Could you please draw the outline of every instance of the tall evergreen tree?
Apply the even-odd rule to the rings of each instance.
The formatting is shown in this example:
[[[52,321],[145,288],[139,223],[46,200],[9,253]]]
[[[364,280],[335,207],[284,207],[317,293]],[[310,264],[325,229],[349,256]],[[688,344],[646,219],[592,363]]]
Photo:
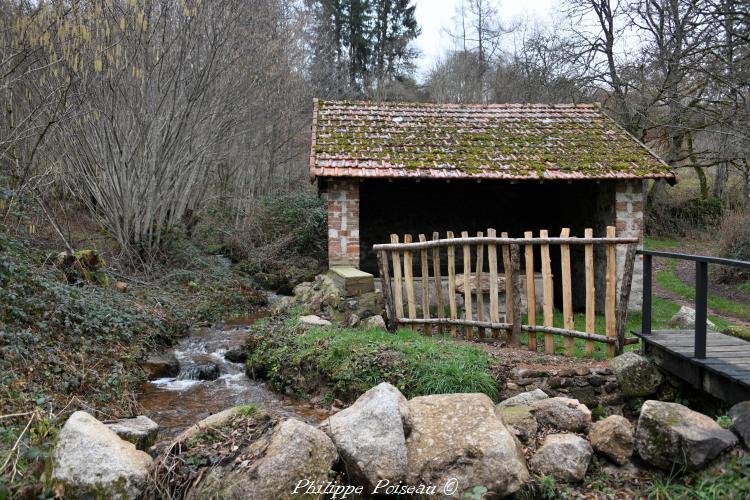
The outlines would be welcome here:
[[[381,82],[410,75],[413,68],[413,61],[416,56],[416,51],[409,48],[409,43],[417,37],[419,32],[415,16],[415,6],[411,5],[411,0],[309,0],[308,7],[316,19],[316,36],[312,38],[319,44],[329,40],[336,46],[336,59],[340,68],[345,68],[351,87],[361,92],[365,92]]]

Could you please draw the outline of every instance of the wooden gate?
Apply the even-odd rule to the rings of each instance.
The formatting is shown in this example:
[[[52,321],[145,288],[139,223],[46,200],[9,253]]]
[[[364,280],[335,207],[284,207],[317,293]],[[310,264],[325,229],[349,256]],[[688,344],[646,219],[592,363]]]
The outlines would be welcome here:
[[[527,345],[530,350],[537,350],[537,333],[543,333],[545,353],[554,353],[554,335],[565,337],[565,356],[573,356],[576,338],[585,339],[585,352],[593,353],[595,342],[606,343],[608,357],[621,353],[626,343],[636,343],[637,339],[625,339],[625,327],[637,242],[637,238],[617,238],[615,227],[609,226],[605,237],[593,238],[593,229],[586,229],[583,238],[571,237],[569,229],[563,229],[559,237],[550,237],[545,229],[536,238],[532,232],[526,232],[523,238],[511,238],[504,232],[499,238],[493,228],[472,237],[465,231],[456,239],[451,231],[442,240],[436,232],[430,241],[420,233],[418,242],[413,242],[411,235],[405,234],[401,243],[397,234],[391,235],[391,243],[375,245],[386,308],[389,330],[394,331],[398,325],[423,325],[424,335],[431,335],[434,326],[442,333],[448,330],[454,338],[463,329],[467,340],[473,339],[475,327],[479,338],[499,339],[499,331],[505,331],[510,344],[520,346],[522,332],[528,333]],[[573,312],[571,258],[571,247],[575,245],[584,245],[585,303],[585,330],[576,329]],[[603,334],[596,332],[595,315],[595,246],[604,246],[606,280],[605,301],[605,326]],[[559,247],[560,256],[563,327],[554,327],[554,286],[550,255],[554,246]],[[540,246],[542,293],[542,324],[538,324],[536,314],[535,246]],[[619,244],[627,246],[619,297],[617,293],[616,248]],[[421,301],[416,300],[413,264],[417,253],[420,261]],[[442,267],[443,249],[447,259],[447,298],[443,290]],[[526,322],[522,315],[522,272],[525,277]],[[500,290],[505,292],[505,318],[500,322]],[[462,273],[456,270],[456,250],[461,251]],[[431,307],[430,283],[434,281],[435,305]],[[484,294],[489,296],[489,311],[485,310]],[[498,247],[501,251],[502,274],[499,269]],[[463,307],[460,313],[458,301],[463,297]],[[489,268],[484,270],[485,256]]]

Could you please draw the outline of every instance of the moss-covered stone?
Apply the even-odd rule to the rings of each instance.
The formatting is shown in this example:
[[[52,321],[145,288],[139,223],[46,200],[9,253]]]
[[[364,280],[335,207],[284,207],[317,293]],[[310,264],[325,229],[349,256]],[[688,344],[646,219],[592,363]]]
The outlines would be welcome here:
[[[655,466],[668,471],[683,468],[694,470],[699,469],[727,449],[737,445],[737,438],[731,431],[721,428],[713,419],[690,409],[680,404],[649,400],[643,404],[637,427],[635,442],[636,449],[641,458]]]
[[[647,359],[632,352],[628,352],[614,358],[610,361],[610,365],[616,377],[623,394],[628,397],[641,397],[648,396],[655,393],[663,381],[663,377],[656,367]]]

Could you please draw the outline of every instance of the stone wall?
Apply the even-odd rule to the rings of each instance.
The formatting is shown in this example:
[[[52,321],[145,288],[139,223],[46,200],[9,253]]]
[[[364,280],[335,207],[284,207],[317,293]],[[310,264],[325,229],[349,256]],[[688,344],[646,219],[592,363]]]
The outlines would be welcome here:
[[[644,182],[639,180],[617,182],[615,197],[616,227],[618,237],[637,237],[640,241],[639,248],[642,248],[644,223]],[[630,311],[640,309],[642,304],[643,286],[643,267],[642,256],[636,256],[629,306]],[[618,277],[622,277],[626,250],[626,246],[619,246],[617,250],[617,257]],[[618,295],[620,285],[618,280]]]
[[[330,179],[328,186],[328,248],[329,266],[350,266],[359,267],[360,253],[360,238],[359,215],[360,208],[359,183],[358,179]]]
[[[551,367],[547,369],[515,368],[511,372],[504,388],[501,393],[501,400],[518,394],[536,389],[541,389],[551,397],[559,396],[573,398],[591,408],[598,406],[606,407],[610,410],[620,414],[622,405],[625,401],[616,378],[609,367],[583,367],[555,369]]]

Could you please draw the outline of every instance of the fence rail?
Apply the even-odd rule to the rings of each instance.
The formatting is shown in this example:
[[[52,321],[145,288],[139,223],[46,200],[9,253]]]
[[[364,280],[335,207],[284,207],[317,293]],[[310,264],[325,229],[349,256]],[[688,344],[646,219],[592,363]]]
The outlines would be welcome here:
[[[698,359],[706,359],[706,353],[708,298],[708,264],[713,264],[746,269],[750,269],[750,262],[717,257],[658,251],[637,250],[638,254],[643,256],[644,262],[643,297],[641,334],[650,335],[652,331],[652,303],[653,257],[660,257],[695,262],[695,306],[696,314],[694,338],[694,357]]]
[[[458,239],[449,231],[444,239],[434,232],[430,241],[421,233],[415,243],[411,234],[405,234],[401,243],[398,235],[392,234],[390,242],[372,246],[378,257],[379,270],[386,307],[389,329],[393,331],[400,324],[414,328],[421,324],[425,335],[431,335],[434,326],[443,334],[447,329],[455,338],[461,328],[468,340],[474,339],[474,329],[480,338],[498,339],[501,331],[507,332],[508,342],[520,346],[522,332],[528,333],[528,348],[537,351],[537,333],[544,334],[544,352],[555,353],[554,336],[562,336],[565,340],[565,355],[574,355],[575,339],[584,339],[586,353],[593,352],[595,342],[605,343],[610,357],[622,351],[629,339],[625,340],[625,323],[638,238],[617,238],[615,228],[610,226],[605,237],[594,238],[592,229],[586,229],[583,238],[571,237],[569,229],[563,229],[559,237],[550,237],[545,229],[535,238],[532,232],[526,232],[523,238],[511,238],[504,232],[498,238],[496,230],[490,229],[471,238],[466,231]],[[571,257],[570,248],[576,245],[584,245],[585,291],[585,331],[577,330],[574,319]],[[595,331],[595,248],[598,244],[606,249],[605,331],[601,334]],[[551,263],[551,246],[559,246],[560,256],[563,328],[554,327],[554,280]],[[542,325],[537,325],[536,310],[537,299],[534,247],[539,246],[542,287]],[[619,298],[617,294],[616,248],[619,244],[627,246]],[[421,291],[418,304],[415,290],[414,259],[418,254]],[[442,274],[442,251],[445,247],[447,263],[447,313]],[[526,323],[522,323],[522,260],[524,265],[526,308]],[[505,321],[500,321],[500,297],[502,286],[505,294]],[[430,284],[433,280],[435,292],[435,318],[431,312]],[[463,268],[460,273],[456,268],[458,247]],[[463,299],[463,317],[459,317],[459,297]],[[489,299],[489,308],[485,310],[485,293]]]

